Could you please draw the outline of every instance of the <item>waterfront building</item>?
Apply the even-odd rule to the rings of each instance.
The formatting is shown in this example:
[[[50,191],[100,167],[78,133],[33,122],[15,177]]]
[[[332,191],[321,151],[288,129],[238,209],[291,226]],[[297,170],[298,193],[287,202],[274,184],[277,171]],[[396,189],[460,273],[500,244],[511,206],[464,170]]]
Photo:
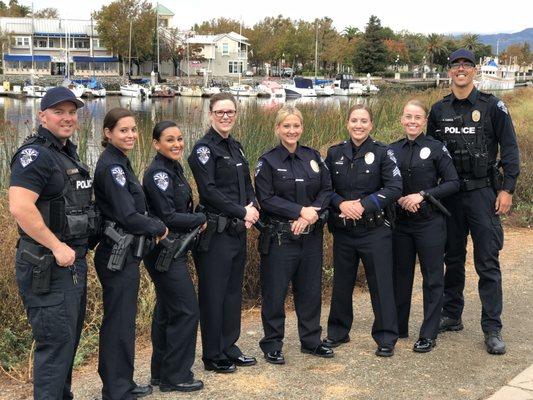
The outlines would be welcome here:
[[[9,38],[7,45],[3,49],[2,60],[3,74],[12,75],[30,74],[32,69],[36,75],[69,75],[73,77],[90,76],[119,76],[119,62],[118,58],[101,45],[94,22],[90,20],[48,19],[30,18],[14,18],[2,17],[0,21],[0,28],[2,32],[7,34]]]

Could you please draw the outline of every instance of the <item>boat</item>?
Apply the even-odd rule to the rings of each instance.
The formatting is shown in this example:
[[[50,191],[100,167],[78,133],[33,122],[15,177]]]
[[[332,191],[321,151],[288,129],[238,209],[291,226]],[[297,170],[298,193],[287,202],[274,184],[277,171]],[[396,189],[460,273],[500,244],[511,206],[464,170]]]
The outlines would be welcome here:
[[[67,78],[62,82],[61,86],[63,86],[67,88],[72,91],[72,92],[77,98],[81,98],[83,95],[86,89],[86,87],[82,84],[72,81],[68,78]]]
[[[255,97],[259,94],[258,93],[251,85],[245,84],[235,84],[231,86],[230,86],[229,90],[232,95],[240,97]]]
[[[124,85],[120,85],[120,90],[121,96],[130,97],[146,97],[148,93],[148,89],[140,84],[138,83],[129,83]]]
[[[98,98],[105,97],[107,93],[105,88],[102,83],[94,78],[93,77],[86,85],[85,96]]]
[[[338,74],[335,79],[333,83],[334,95],[339,96],[361,96],[366,90],[364,86],[360,82],[356,81],[354,77],[350,74]]]
[[[48,88],[38,85],[30,85],[32,84],[23,86],[22,90],[26,97],[37,98],[43,98]]]
[[[204,97],[209,97],[215,94],[217,94],[221,92],[220,87],[216,86],[203,86],[201,89],[203,98]]]
[[[502,65],[504,66],[498,64],[498,57],[494,59],[490,58],[480,67],[480,72],[474,81],[474,83],[478,90],[507,90],[515,88],[515,76],[516,70],[510,66]]]
[[[269,80],[264,80],[259,84],[257,88],[258,96],[260,97],[281,98],[285,98],[286,96],[285,90],[282,85],[275,81]]]
[[[334,91],[331,80],[321,79],[315,78],[314,83],[315,93],[316,91],[317,96],[330,96],[334,95]]]
[[[170,98],[175,97],[176,93],[176,91],[169,86],[160,84],[156,84],[152,86],[151,86],[149,91],[148,92],[148,97],[157,98]]]
[[[293,77],[293,83],[289,84],[284,84],[282,85],[285,90],[287,97],[316,97],[317,95],[313,85],[313,80],[308,78],[298,77]]]
[[[186,97],[202,97],[202,89],[198,86],[183,86],[178,90],[179,95]]]

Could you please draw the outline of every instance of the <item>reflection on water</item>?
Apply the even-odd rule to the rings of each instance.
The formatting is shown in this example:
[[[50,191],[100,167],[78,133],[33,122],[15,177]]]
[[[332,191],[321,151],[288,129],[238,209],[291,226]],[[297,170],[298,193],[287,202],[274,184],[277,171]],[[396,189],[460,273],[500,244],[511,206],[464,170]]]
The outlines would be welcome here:
[[[185,153],[186,155],[196,140],[204,133],[208,126],[209,99],[202,98],[180,97],[161,99],[140,99],[115,96],[104,98],[85,100],[85,107],[79,111],[79,125],[83,126],[88,135],[86,146],[87,162],[93,167],[102,149],[100,145],[103,120],[107,111],[115,107],[122,107],[130,109],[134,112],[141,134],[146,135],[148,140],[153,126],[158,122],[165,119],[175,120],[187,139]],[[0,116],[17,128],[17,138],[19,143],[27,136],[38,128],[38,113],[41,99],[17,99],[5,97],[0,97]],[[297,105],[304,104],[316,104],[340,107],[345,107],[349,102],[361,102],[367,100],[362,98],[333,97],[285,99],[255,98],[238,98],[239,107],[246,107],[252,104],[256,104],[263,109],[275,110],[286,102]]]

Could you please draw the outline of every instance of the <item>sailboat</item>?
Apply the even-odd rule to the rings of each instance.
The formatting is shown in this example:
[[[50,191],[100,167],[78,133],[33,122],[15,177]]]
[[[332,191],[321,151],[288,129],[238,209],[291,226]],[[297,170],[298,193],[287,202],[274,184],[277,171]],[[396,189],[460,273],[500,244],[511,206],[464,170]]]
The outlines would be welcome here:
[[[239,56],[238,83],[236,84],[234,83],[229,89],[231,94],[235,96],[246,97],[257,97],[258,93],[251,85],[247,84],[241,84],[241,77],[243,70],[242,60],[241,53],[241,43],[239,37]],[[241,20],[240,27],[239,36],[242,37],[242,18]]]
[[[210,85],[208,83],[208,75],[209,77],[211,59],[208,60],[208,65],[204,75],[204,86],[201,88],[203,97],[209,97],[215,94],[220,93],[220,88],[214,84]]]
[[[120,90],[121,96],[128,97],[138,97],[143,98],[147,97],[147,92],[148,92],[147,88],[142,85],[138,83],[133,83],[130,78],[128,83],[120,85]],[[128,73],[128,77],[131,77],[131,51],[132,29],[132,22],[130,19],[129,40],[129,61],[128,65],[129,69]]]

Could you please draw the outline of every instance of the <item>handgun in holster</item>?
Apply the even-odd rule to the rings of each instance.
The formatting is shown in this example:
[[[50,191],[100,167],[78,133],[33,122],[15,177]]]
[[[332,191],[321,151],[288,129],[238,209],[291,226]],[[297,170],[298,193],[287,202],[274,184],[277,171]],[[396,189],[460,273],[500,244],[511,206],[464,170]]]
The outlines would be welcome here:
[[[48,250],[41,246],[32,246],[36,248],[40,247],[44,250],[44,254],[40,255],[27,248],[21,243],[21,259],[31,264],[32,266],[32,284],[31,284],[33,293],[38,294],[45,294],[50,292],[50,287],[52,267],[54,260],[53,254]]]
[[[260,232],[258,244],[258,250],[260,254],[267,255],[269,252],[273,236],[273,232],[272,225],[267,224],[260,220],[258,220],[254,225]]]
[[[159,245],[161,249],[155,264],[155,269],[160,272],[164,272],[168,271],[171,263],[174,257],[181,245],[182,241],[182,236],[177,234],[172,234],[167,237],[159,241]]]
[[[104,235],[108,237],[113,243],[111,254],[107,266],[107,268],[112,271],[120,271],[123,269],[124,263],[128,253],[130,247],[134,239],[134,234],[122,234],[117,231],[115,227],[115,223],[111,223],[106,226],[104,231]]]
[[[213,236],[217,230],[219,222],[218,216],[211,214],[206,214],[207,220],[207,226],[205,230],[201,234],[197,243],[196,251],[201,252],[207,252],[209,248],[211,240]]]

